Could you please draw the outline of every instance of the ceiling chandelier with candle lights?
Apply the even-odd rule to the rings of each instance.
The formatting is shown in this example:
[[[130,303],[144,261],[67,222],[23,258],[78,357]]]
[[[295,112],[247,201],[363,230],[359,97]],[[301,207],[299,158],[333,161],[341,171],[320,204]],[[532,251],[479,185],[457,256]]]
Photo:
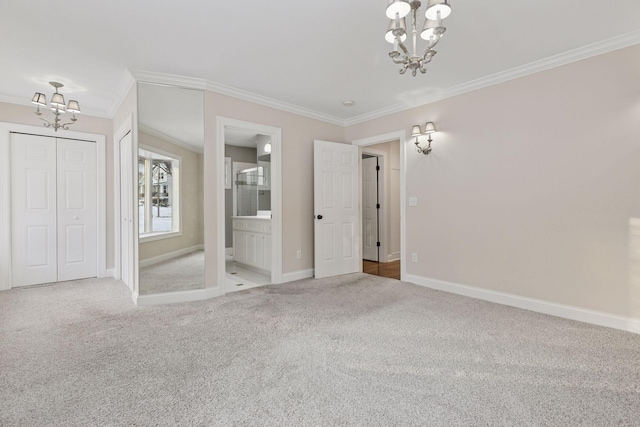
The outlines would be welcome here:
[[[52,96],[50,104],[50,107],[54,115],[54,120],[50,121],[40,116],[41,116],[40,107],[47,107],[46,96],[42,93],[36,92],[31,102],[37,106],[36,115],[44,122],[44,126],[53,128],[56,133],[58,129],[68,130],[70,125],[73,125],[77,120],[75,114],[81,113],[80,107],[78,101],[74,100],[70,100],[67,105],[62,94],[57,90],[65,85],[57,82],[49,82],[49,84],[55,88],[55,92]],[[67,123],[62,123],[60,116],[67,112],[72,113],[72,116]]]
[[[428,0],[424,21],[419,37],[427,42],[426,47],[418,53],[418,26],[420,18],[419,12],[421,1],[395,0],[388,0],[386,14],[390,21],[385,37],[388,42],[394,44],[394,50],[388,54],[395,64],[401,64],[400,74],[405,74],[409,68],[413,76],[416,76],[418,69],[422,74],[426,73],[426,64],[430,62],[437,51],[433,49],[442,37],[446,30],[441,21],[451,14],[451,7],[448,0]],[[412,21],[411,33],[412,41],[412,51],[404,43],[408,36],[406,28],[406,15],[411,15]]]

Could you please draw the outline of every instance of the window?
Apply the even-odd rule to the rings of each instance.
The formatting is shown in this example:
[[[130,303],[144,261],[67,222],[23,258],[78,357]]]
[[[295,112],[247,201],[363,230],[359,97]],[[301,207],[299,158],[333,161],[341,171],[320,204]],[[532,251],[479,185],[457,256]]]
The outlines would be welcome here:
[[[138,160],[139,184],[139,233],[141,239],[157,236],[166,236],[170,233],[180,233],[180,208],[179,181],[180,159],[156,151],[150,148],[140,148]]]

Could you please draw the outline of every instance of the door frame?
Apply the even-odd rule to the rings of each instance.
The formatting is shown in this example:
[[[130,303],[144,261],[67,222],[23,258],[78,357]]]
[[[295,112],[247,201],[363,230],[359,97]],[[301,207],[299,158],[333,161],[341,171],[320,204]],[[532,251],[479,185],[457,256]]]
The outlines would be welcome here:
[[[130,113],[123,122],[118,130],[114,134],[113,156],[114,166],[114,241],[114,271],[113,275],[115,279],[121,280],[122,276],[122,267],[121,260],[122,252],[121,247],[123,243],[121,240],[122,231],[121,200],[121,151],[120,153],[121,141],[129,132],[132,136],[133,156],[133,160],[138,158],[133,153],[137,153],[137,131],[133,113]],[[133,271],[133,277],[131,277],[131,283],[128,287],[132,291],[134,298],[138,288],[138,268],[137,261],[138,237],[136,222],[133,228],[134,231],[129,242],[129,264]],[[133,207],[136,204],[132,201],[132,207],[133,211],[128,214],[133,217],[137,212]],[[130,167],[134,168],[138,165],[136,160]],[[132,177],[137,176],[135,168]]]
[[[225,286],[226,281],[225,260],[226,247],[225,238],[225,159],[224,153],[225,143],[225,129],[231,129],[249,131],[269,136],[271,137],[271,207],[272,217],[271,221],[272,253],[271,278],[272,285],[282,283],[282,151],[282,132],[280,128],[220,116],[216,116],[216,175],[217,233],[215,241],[215,245],[217,252],[217,273],[216,277],[220,295],[227,293]]]
[[[106,269],[106,153],[106,139],[105,135],[82,132],[68,131],[61,129],[56,132],[49,128],[5,122],[0,122],[0,290],[6,290],[11,289],[12,262],[11,257],[11,187],[10,183],[11,171],[10,141],[12,132],[79,140],[92,141],[96,143],[97,189],[97,277],[101,278],[109,275]]]
[[[378,231],[379,229],[378,239],[381,243],[379,251],[379,257],[378,262],[388,262],[387,250],[388,244],[386,237],[388,231],[387,223],[388,207],[386,202],[387,188],[385,168],[387,164],[387,154],[383,151],[370,148],[361,147],[359,151],[359,169],[360,207],[361,235],[364,236],[364,229],[362,199],[364,193],[362,173],[362,154],[378,157],[380,170],[378,176],[378,201],[381,203],[382,207],[378,220]],[[360,254],[364,256],[363,247]],[[382,179],[382,185],[379,184]]]
[[[405,129],[393,132],[374,136],[352,141],[352,145],[361,147],[360,152],[364,147],[381,143],[399,140],[400,160],[400,196],[401,210],[400,214],[401,242],[401,280],[404,281],[406,276],[406,267],[407,263],[406,258],[406,185],[406,163],[407,139]],[[360,176],[363,174],[360,166]],[[362,245],[362,237],[359,244]],[[359,216],[362,217],[362,211]]]

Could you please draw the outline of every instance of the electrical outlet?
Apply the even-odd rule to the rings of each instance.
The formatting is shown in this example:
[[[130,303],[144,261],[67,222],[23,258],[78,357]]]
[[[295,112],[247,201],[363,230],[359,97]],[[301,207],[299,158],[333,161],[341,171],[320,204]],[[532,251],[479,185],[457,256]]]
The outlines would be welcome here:
[[[299,259],[303,258],[302,257],[302,252],[301,250],[297,250],[296,254],[296,258]]]
[[[409,206],[412,207],[417,207],[418,205],[418,198],[416,197],[409,197]]]
[[[412,253],[411,256],[411,260],[413,263],[417,263],[418,261],[418,254],[416,253]]]

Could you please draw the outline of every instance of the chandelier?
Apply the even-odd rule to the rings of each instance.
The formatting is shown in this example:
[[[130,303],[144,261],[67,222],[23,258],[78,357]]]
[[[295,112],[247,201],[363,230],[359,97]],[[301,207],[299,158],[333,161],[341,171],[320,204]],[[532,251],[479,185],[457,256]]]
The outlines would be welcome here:
[[[394,44],[394,50],[388,54],[396,65],[401,63],[400,74],[404,74],[409,68],[414,77],[419,69],[422,74],[426,73],[425,65],[431,61],[436,52],[433,48],[439,41],[447,29],[441,23],[451,12],[449,0],[428,0],[423,26],[419,36],[427,42],[426,48],[419,55],[417,43],[418,12],[422,2],[415,0],[411,1],[405,0],[388,0],[386,14],[390,21],[385,37],[388,42]],[[404,43],[407,38],[406,23],[406,18],[408,14],[412,14],[412,51],[410,51]]]
[[[55,117],[53,122],[41,117],[40,107],[47,107],[46,98],[44,94],[36,92],[31,101],[33,104],[37,105],[37,110],[35,113],[39,118],[45,122],[44,127],[52,127],[56,133],[59,128],[66,130],[77,121],[75,114],[81,112],[78,101],[70,100],[66,106],[63,95],[58,92],[58,89],[64,86],[63,84],[56,82],[49,82],[49,84],[55,88],[55,93],[52,95],[51,100],[50,107],[53,112]],[[60,116],[66,112],[71,112],[72,116],[67,123],[61,123]]]

